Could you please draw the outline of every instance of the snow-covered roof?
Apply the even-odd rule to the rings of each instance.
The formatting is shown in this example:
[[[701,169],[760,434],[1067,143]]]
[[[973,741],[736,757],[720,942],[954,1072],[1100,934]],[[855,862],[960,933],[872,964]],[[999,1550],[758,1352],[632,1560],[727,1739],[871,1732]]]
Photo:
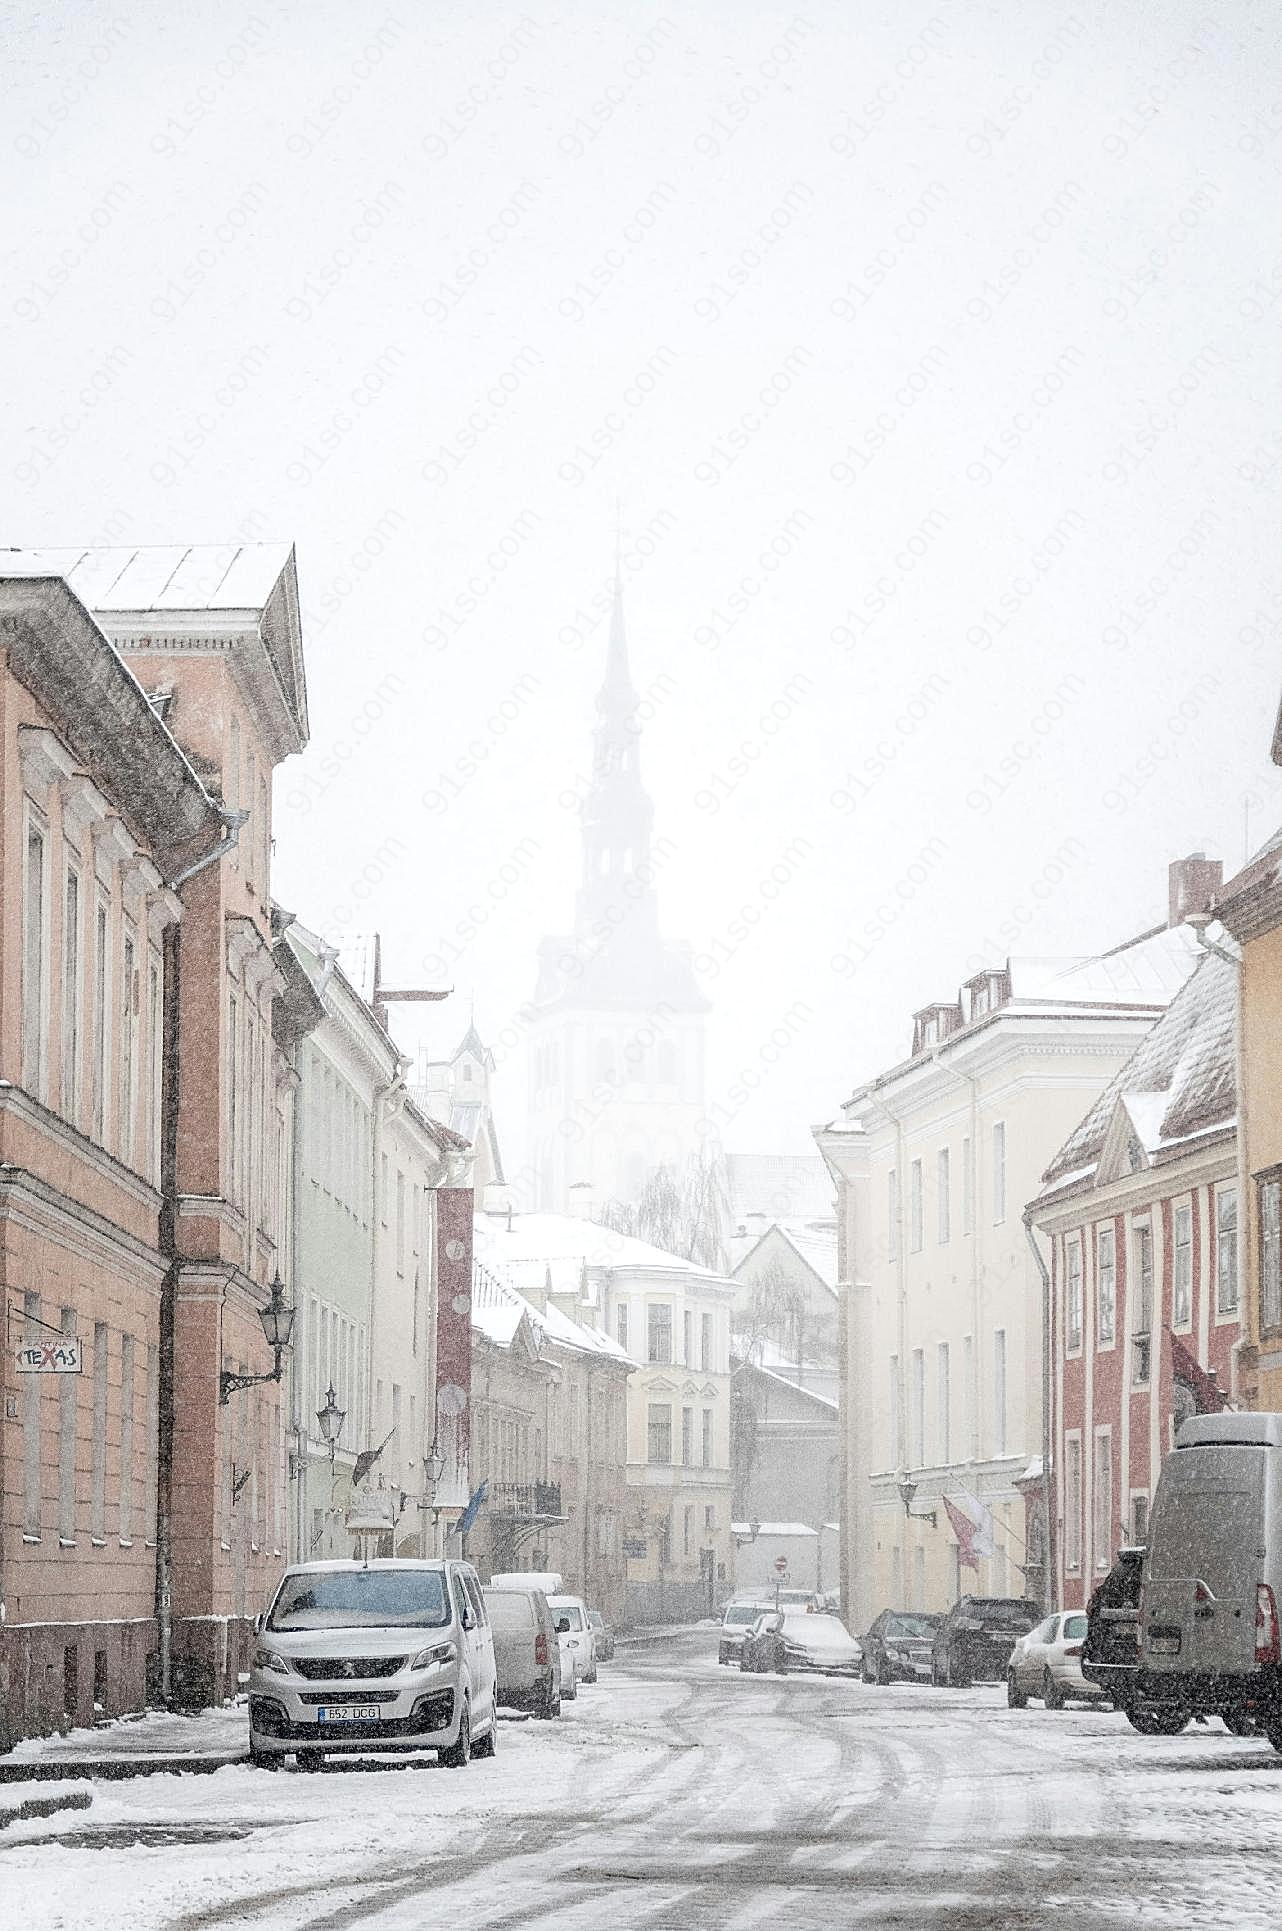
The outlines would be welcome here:
[[[539,1307],[525,1297],[489,1252],[478,1253],[474,1267],[471,1307],[471,1325],[499,1348],[511,1347],[523,1321],[527,1320],[535,1348],[550,1343],[628,1363],[627,1353],[604,1332],[574,1319],[554,1306]]]
[[[762,1522],[756,1524],[757,1536],[817,1538],[819,1532],[807,1524],[796,1522]],[[753,1525],[747,1522],[731,1523],[732,1533],[738,1535],[751,1536]]]
[[[776,1229],[824,1285],[835,1291],[838,1277],[837,1227],[834,1219],[789,1219],[773,1220],[763,1227],[750,1225],[744,1234],[734,1237],[730,1251],[735,1252],[735,1241],[741,1249],[735,1260],[733,1270],[737,1276],[743,1264],[764,1240]]]
[[[544,1282],[549,1276],[554,1290],[578,1282],[586,1271],[631,1270],[682,1274],[712,1285],[731,1286],[727,1278],[680,1256],[666,1252],[642,1240],[568,1214],[504,1212],[478,1216],[478,1231],[510,1274],[531,1284]]]
[[[292,547],[284,542],[223,545],[24,549],[0,553],[5,576],[61,576],[83,602],[95,612],[139,613],[188,610],[258,612],[265,608],[290,559]]]

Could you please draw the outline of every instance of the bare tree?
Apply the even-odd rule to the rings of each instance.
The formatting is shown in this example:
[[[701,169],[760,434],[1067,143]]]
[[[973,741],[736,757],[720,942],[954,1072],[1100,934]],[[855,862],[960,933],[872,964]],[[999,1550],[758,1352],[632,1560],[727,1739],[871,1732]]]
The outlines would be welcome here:
[[[611,1201],[602,1214],[603,1223],[616,1231],[640,1238],[659,1248],[718,1272],[726,1271],[725,1232],[728,1221],[728,1203],[722,1171],[716,1160],[691,1157],[679,1172],[666,1164],[652,1170],[636,1204]]]

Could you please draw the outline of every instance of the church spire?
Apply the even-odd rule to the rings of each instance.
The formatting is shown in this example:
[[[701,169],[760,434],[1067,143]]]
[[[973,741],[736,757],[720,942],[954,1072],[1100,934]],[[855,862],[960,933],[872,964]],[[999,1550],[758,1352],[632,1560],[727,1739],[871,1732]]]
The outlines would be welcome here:
[[[653,897],[648,870],[653,807],[640,777],[638,695],[631,681],[624,616],[621,560],[616,542],[615,582],[603,681],[597,694],[591,783],[583,808],[583,875],[579,898],[579,923],[601,914],[625,893],[628,906],[638,908]]]

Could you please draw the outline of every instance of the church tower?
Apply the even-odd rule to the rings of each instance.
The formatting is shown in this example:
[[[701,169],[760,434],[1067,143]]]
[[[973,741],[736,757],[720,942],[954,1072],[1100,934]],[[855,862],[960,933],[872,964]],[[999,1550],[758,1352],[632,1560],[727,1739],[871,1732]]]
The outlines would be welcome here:
[[[590,777],[581,810],[582,871],[572,932],[543,940],[528,1041],[528,1156],[533,1204],[544,1211],[596,1213],[611,1200],[636,1201],[650,1172],[661,1163],[678,1167],[701,1146],[697,1130],[704,1109],[704,1021],[709,1004],[696,983],[689,946],[665,942],[660,930],[656,882],[676,846],[652,837],[653,806],[641,779],[639,748],[641,705],[629,671],[620,573],[617,568],[604,680],[597,696]]]

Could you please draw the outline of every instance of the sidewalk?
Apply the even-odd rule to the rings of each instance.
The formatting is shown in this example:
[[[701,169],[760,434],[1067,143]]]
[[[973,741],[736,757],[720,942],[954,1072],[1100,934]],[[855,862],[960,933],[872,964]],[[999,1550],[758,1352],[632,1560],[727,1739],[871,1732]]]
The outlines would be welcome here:
[[[25,1739],[0,1758],[0,1787],[31,1781],[124,1778],[166,1773],[208,1774],[248,1758],[248,1726],[245,1705],[241,1702],[188,1715],[154,1711],[42,1738]]]

